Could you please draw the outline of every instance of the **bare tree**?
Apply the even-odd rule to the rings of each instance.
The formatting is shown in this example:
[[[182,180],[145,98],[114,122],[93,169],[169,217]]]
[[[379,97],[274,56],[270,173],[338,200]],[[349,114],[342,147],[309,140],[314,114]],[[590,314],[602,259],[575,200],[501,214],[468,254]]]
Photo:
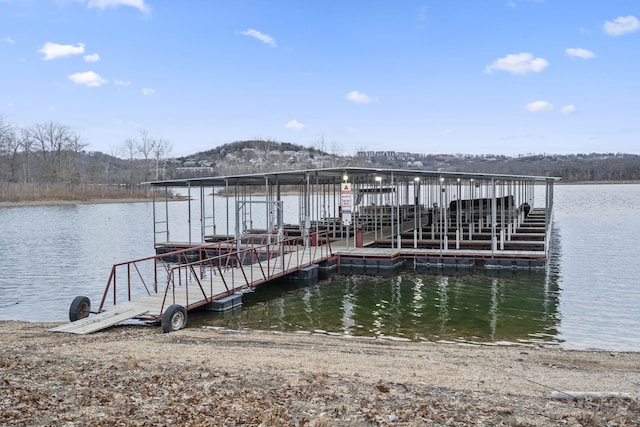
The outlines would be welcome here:
[[[341,144],[332,140],[330,150],[330,167],[344,167],[348,166],[350,162],[348,158],[344,156],[344,150]]]
[[[6,122],[2,116],[0,116],[0,155],[5,155],[6,151],[5,146],[5,142],[8,138],[10,134],[15,133],[14,127],[11,123]]]
[[[137,147],[135,140],[131,139],[126,139],[123,145],[123,151],[126,156],[128,156],[129,170],[128,186],[129,186],[131,192],[133,192],[134,179],[135,175],[135,166],[134,164],[135,158],[138,152]]]
[[[136,143],[137,151],[142,155],[144,162],[143,180],[148,182],[150,175],[150,158],[156,147],[158,141],[151,136],[147,130],[141,129],[140,132],[140,139]]]
[[[318,151],[322,154],[326,154],[328,150],[328,146],[326,141],[325,140],[324,135],[322,135],[318,141],[314,144],[313,143],[312,148]]]
[[[82,143],[79,134],[71,134],[67,137],[67,141],[60,155],[59,166],[60,164],[59,176],[62,181],[74,185],[80,183],[81,179],[80,172],[80,166],[78,161],[87,144]]]
[[[18,141],[16,141],[16,155],[18,150],[22,149],[22,176],[20,180],[22,182],[27,183],[32,181],[31,171],[32,151],[33,140],[30,137],[31,131],[27,128],[22,128],[21,131],[21,135]]]
[[[258,140],[256,146],[256,155],[259,160],[259,167],[262,172],[269,172],[273,170],[272,165],[272,161],[271,157],[274,151],[276,146],[276,142],[270,139],[263,140]]]
[[[25,143],[38,148],[38,157],[40,161],[40,169],[43,174],[39,177],[46,182],[52,183],[59,182],[67,182],[69,175],[67,172],[70,165],[73,164],[75,170],[75,161],[86,145],[80,142],[80,136],[72,132],[68,127],[57,122],[51,122],[35,124],[26,135]]]
[[[4,120],[0,115],[0,181],[6,182],[15,180],[15,169],[14,160],[17,149],[15,146],[16,134],[14,126]]]
[[[159,138],[154,148],[154,155],[156,174],[155,178],[156,180],[160,179],[160,170],[162,170],[162,179],[165,179],[166,165],[170,154],[172,150],[172,146],[169,141]],[[162,167],[159,166],[162,162]]]

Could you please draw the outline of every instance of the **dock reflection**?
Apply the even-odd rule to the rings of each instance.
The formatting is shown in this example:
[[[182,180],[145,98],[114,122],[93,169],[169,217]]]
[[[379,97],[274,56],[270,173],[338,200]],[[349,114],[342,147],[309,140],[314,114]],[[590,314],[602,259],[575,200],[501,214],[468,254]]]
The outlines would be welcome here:
[[[333,277],[318,284],[309,286],[283,281],[259,288],[253,293],[244,295],[244,306],[240,309],[225,313],[192,313],[190,325],[207,325],[237,329],[246,328],[264,330],[299,331],[345,335],[408,339],[414,341],[447,341],[489,343],[506,343],[558,345],[558,330],[560,318],[557,274],[541,271],[500,271],[491,272],[429,272],[401,271],[389,276],[346,275]]]

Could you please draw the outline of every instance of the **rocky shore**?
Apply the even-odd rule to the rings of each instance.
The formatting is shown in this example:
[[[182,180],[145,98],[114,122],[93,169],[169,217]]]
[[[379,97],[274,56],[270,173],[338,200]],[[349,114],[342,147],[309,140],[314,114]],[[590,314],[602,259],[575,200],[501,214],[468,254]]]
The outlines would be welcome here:
[[[640,425],[640,353],[570,351],[529,346],[474,346],[444,343],[418,343],[254,331],[236,331],[194,328],[163,335],[158,327],[118,326],[86,337],[49,332],[55,324],[16,322],[0,322],[0,425],[108,426],[195,425],[334,426],[392,425],[405,426],[434,425],[540,426],[559,425]],[[566,391],[588,392],[587,399],[554,399],[551,394]],[[620,397],[598,397],[594,392],[626,393]]]

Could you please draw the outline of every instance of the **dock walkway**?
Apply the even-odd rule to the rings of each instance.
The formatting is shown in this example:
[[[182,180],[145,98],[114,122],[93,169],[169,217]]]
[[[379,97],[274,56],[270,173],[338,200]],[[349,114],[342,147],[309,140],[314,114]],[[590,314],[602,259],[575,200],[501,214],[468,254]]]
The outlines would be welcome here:
[[[87,334],[104,329],[130,319],[159,321],[167,308],[175,304],[183,307],[188,311],[220,300],[231,295],[244,292],[264,283],[296,272],[306,267],[326,260],[332,256],[330,244],[313,247],[292,245],[286,240],[282,242],[250,247],[245,246],[240,250],[232,250],[233,245],[226,242],[228,250],[220,254],[225,245],[217,244],[175,251],[114,266],[100,308],[96,314],[51,329],[52,331],[79,334]],[[148,281],[138,279],[137,284],[147,289],[147,295],[134,297],[131,291],[133,279],[132,271],[146,271],[152,274],[162,271],[166,273],[164,279],[154,279],[155,284],[166,283],[166,287],[155,286],[151,290]],[[124,296],[117,293],[123,289],[116,288],[116,278],[118,270],[126,275],[124,280],[129,280],[125,288],[129,290]],[[144,263],[161,263],[161,268],[155,268],[151,272]],[[112,297],[113,305],[106,305],[106,297]],[[126,300],[118,303],[118,298]],[[208,256],[213,251],[215,256]]]

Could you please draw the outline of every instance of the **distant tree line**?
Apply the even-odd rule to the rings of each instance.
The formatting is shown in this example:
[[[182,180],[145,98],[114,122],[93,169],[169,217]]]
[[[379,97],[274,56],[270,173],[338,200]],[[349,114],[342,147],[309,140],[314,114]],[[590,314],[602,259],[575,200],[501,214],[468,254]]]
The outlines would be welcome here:
[[[500,174],[511,174],[560,177],[563,182],[617,182],[640,181],[640,156],[634,154],[614,153],[592,153],[590,154],[554,155],[542,155],[515,157],[505,157],[490,161],[467,162],[463,164],[453,165],[447,170]]]
[[[63,124],[54,121],[38,123],[28,127],[18,127],[0,117],[0,183],[4,184],[5,189],[12,185],[44,186],[59,189],[63,187],[72,190],[81,186],[102,185],[106,184],[126,189],[131,195],[141,182],[164,178],[172,144],[163,139],[153,137],[145,130],[141,130],[138,138],[127,139],[118,150],[110,155],[98,152],[86,152],[87,145],[79,134]]]
[[[87,144],[78,133],[63,124],[54,121],[38,123],[28,127],[18,127],[0,117],[0,182],[3,186],[0,195],[0,202],[11,194],[14,198],[26,189],[35,197],[43,197],[42,188],[66,189],[65,197],[80,193],[80,188],[84,186],[83,194],[90,194],[92,186],[103,192],[108,185],[133,194],[142,182],[180,177],[175,168],[191,163],[206,163],[207,174],[222,175],[320,167],[342,167],[346,166],[406,168],[416,166],[406,155],[376,157],[343,155],[339,145],[333,141],[330,148],[323,139],[313,147],[305,147],[297,144],[260,139],[228,143],[206,151],[175,159],[170,158],[172,146],[166,139],[154,137],[147,130],[141,129],[137,137],[127,139],[110,154],[86,151]],[[561,177],[564,182],[623,181],[640,181],[640,155],[617,153],[599,153],[565,155],[532,155],[513,157],[501,155],[462,155],[426,154],[420,156],[419,169],[504,174],[547,176]]]

